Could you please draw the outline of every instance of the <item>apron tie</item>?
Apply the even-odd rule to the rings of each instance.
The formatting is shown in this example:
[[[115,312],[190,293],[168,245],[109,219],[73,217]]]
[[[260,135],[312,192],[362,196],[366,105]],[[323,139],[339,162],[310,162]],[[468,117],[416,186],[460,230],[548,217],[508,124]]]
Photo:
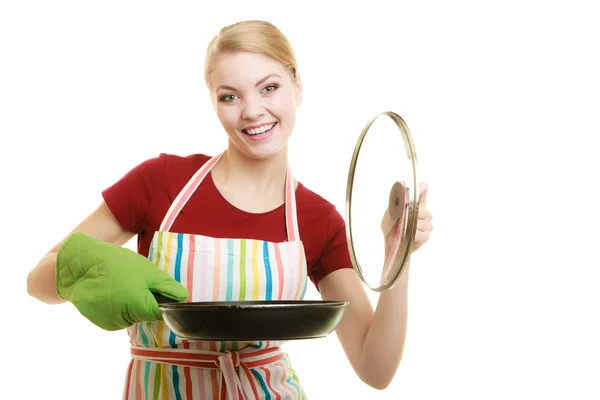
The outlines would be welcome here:
[[[246,348],[239,351],[233,351],[217,352],[213,351],[173,348],[152,348],[131,346],[131,358],[144,361],[188,367],[217,370],[221,371],[221,378],[219,386],[220,399],[243,400],[256,399],[259,395],[253,380],[253,375],[251,369],[274,363],[282,359],[284,354],[279,347],[260,349]],[[248,389],[252,390],[248,394]],[[239,375],[236,370],[240,371]]]
[[[238,351],[226,351],[225,353],[219,356],[215,364],[221,372],[222,380],[221,378],[219,391],[221,394],[221,399],[225,398],[224,393],[226,388],[229,399],[235,400],[246,399],[250,399],[243,391],[244,386],[240,378],[243,377],[247,378],[247,377],[251,372],[240,360],[240,356]],[[236,373],[236,368],[243,367],[244,374],[240,376]],[[223,387],[223,383],[225,383],[225,387]]]

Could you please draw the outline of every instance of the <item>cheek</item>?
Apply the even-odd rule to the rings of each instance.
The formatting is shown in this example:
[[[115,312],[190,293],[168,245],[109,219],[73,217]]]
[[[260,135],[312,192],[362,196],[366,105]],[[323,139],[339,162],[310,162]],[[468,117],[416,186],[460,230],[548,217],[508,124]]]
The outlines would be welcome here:
[[[236,126],[239,119],[238,114],[235,108],[230,106],[226,107],[222,106],[218,106],[217,110],[217,114],[218,118],[223,126],[227,128]]]
[[[295,99],[290,96],[282,96],[273,104],[273,108],[277,116],[283,119],[287,119],[286,123],[293,123],[295,118],[296,110],[296,106]],[[290,121],[288,120],[293,119]]]

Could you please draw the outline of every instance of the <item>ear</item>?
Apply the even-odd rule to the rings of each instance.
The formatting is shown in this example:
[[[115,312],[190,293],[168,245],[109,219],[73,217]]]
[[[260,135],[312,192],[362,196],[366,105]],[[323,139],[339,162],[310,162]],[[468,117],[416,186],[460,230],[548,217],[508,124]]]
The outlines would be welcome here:
[[[303,97],[303,86],[300,75],[301,74],[297,73],[296,84],[296,105],[298,106],[302,103]]]

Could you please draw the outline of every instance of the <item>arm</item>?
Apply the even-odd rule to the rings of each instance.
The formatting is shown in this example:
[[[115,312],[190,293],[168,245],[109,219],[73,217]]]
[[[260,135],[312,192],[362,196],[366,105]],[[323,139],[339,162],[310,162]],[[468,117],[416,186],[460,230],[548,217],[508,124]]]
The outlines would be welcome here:
[[[382,390],[388,386],[394,376],[402,357],[406,335],[408,270],[406,270],[397,285],[392,289],[381,294],[375,313],[363,286],[355,272],[349,269],[334,271],[319,282],[319,289],[324,300],[344,300],[350,303],[342,320],[335,331],[348,359],[360,379],[372,387]]]
[[[56,258],[58,250],[65,240],[74,232],[80,232],[109,243],[121,246],[128,242],[137,232],[143,229],[142,222],[149,207],[152,194],[156,192],[156,186],[161,180],[166,161],[166,157],[162,155],[145,161],[136,166],[110,187],[103,192],[104,200],[95,211],[86,218],[48,252],[30,272],[27,278],[27,292],[33,297],[47,304],[59,304],[65,302],[56,291]]]
[[[402,358],[406,336],[407,320],[407,300],[409,271],[407,267],[398,283],[393,288],[381,294],[375,312],[373,309],[362,284],[354,271],[348,268],[338,270],[324,277],[318,285],[323,300],[341,300],[348,301],[349,305],[342,320],[335,331],[348,359],[358,376],[368,385],[381,390],[385,389],[393,379]],[[431,222],[432,216],[425,204],[425,194],[423,194],[420,203],[416,237],[412,248],[413,252],[424,244],[428,239],[429,233],[433,228]]]
[[[59,304],[65,302],[56,292],[56,254],[65,237],[50,250],[29,273],[27,279],[27,288],[28,294],[42,302],[49,304]],[[123,229],[104,201],[98,208],[74,228],[72,232],[81,232],[97,238],[104,241],[113,243],[122,246],[136,234]]]

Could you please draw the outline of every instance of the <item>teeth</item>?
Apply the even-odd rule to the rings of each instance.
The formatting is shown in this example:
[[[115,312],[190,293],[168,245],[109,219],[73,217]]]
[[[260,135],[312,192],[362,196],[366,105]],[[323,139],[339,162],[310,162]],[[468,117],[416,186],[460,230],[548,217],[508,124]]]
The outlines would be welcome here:
[[[253,135],[258,135],[263,133],[271,129],[275,124],[276,123],[272,123],[272,124],[262,126],[262,127],[254,129],[247,129],[243,130],[248,134]]]

